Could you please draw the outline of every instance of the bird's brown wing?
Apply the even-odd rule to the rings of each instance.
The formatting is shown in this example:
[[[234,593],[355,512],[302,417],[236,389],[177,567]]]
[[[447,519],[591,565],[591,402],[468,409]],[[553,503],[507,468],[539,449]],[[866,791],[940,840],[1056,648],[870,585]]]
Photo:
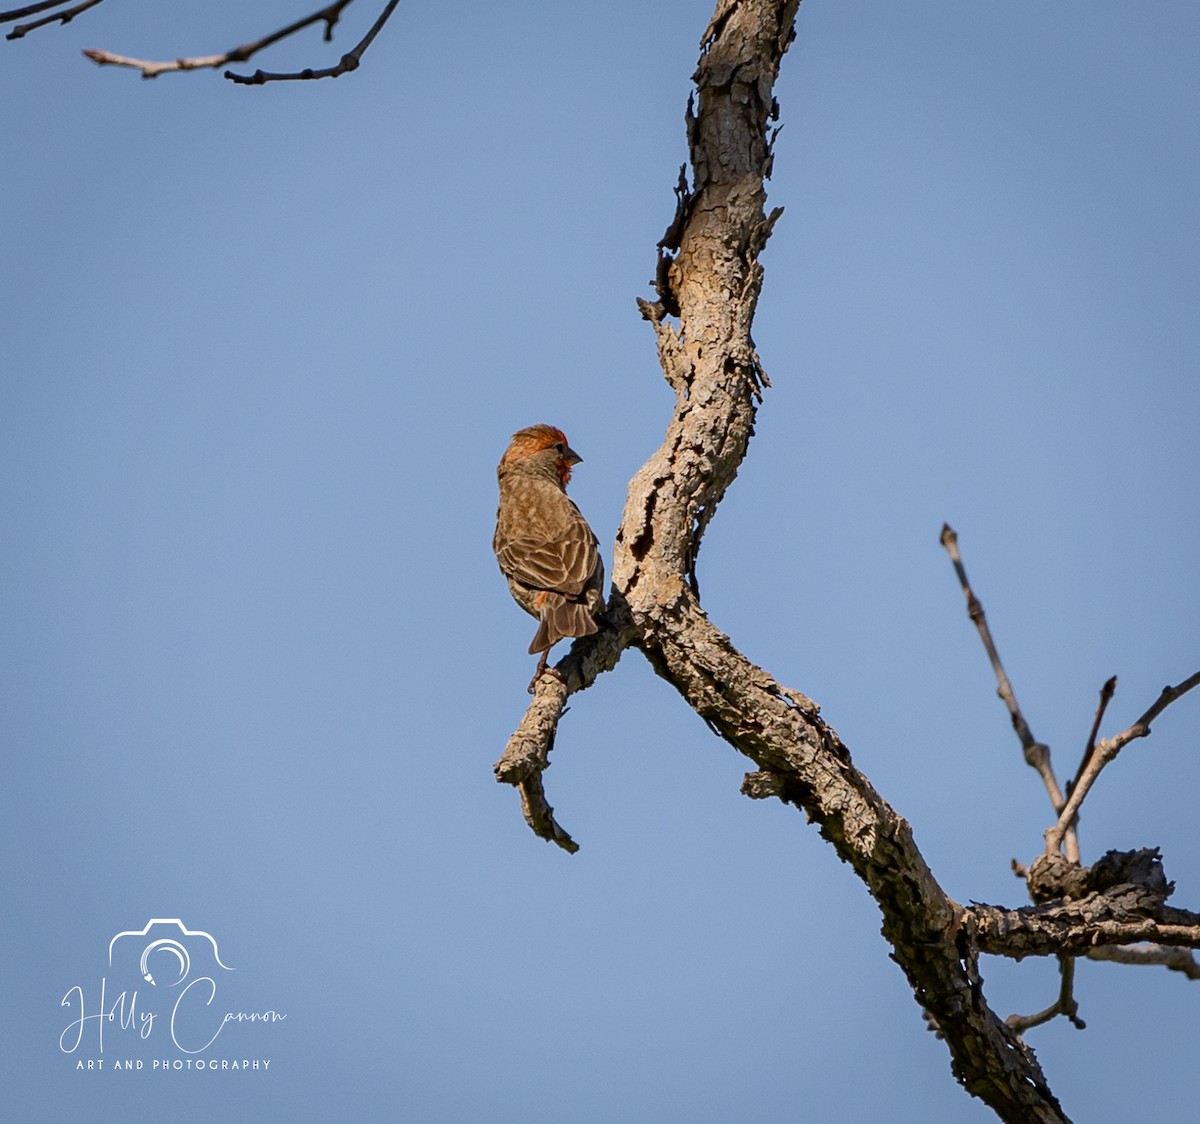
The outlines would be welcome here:
[[[583,590],[596,569],[599,560],[598,541],[585,520],[569,499],[570,511],[553,540],[497,533],[496,552],[501,568],[505,574],[531,587],[558,592],[570,597],[577,597]]]

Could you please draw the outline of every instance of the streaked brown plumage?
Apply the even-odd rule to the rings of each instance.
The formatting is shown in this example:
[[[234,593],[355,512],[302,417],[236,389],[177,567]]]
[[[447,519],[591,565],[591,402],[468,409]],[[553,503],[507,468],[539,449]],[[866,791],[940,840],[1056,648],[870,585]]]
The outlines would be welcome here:
[[[594,615],[603,612],[604,569],[596,536],[565,490],[573,466],[582,460],[571,448],[561,430],[541,423],[516,432],[497,469],[500,497],[493,547],[516,603],[540,621],[528,652],[542,653],[537,670],[544,668],[549,650],[559,639],[591,635],[599,630]]]

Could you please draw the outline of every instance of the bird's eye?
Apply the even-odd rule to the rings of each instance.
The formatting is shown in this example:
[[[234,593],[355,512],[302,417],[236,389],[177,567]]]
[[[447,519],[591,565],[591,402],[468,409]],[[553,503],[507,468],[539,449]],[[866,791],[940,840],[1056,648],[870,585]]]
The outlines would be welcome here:
[[[559,454],[563,454],[565,451],[565,447],[563,443],[557,442],[554,447]]]

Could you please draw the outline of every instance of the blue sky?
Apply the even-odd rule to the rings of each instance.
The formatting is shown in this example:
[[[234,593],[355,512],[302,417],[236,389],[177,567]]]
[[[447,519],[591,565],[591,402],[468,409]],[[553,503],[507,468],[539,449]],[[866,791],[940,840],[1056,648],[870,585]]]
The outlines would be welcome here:
[[[586,6],[404,3],[353,77],[242,90],[207,72],[142,79],[81,60],[84,46],[156,58],[221,50],[301,15],[294,3],[154,5],[110,1],[67,26],[2,45],[0,199],[2,691],[5,1010],[2,1083],[20,1118],[448,1121],[992,1120],[957,1087],[881,937],[874,903],[799,814],[737,794],[747,764],[708,731],[635,652],[571,705],[546,780],[555,812],[583,847],[573,858],[534,839],[490,769],[526,705],[532,622],[511,603],[490,551],[497,461],[514,429],[541,420],[561,426],[583,456],[571,494],[610,544],[630,477],[660,440],[672,401],[633,299],[646,293],[684,150],[682,113],[708,4],[690,0]],[[1023,762],[937,534],[951,521],[1030,724],[1065,776],[1078,760],[1104,679],[1121,677],[1105,732],[1118,730],[1199,665],[1200,285],[1199,12],[1191,5],[805,2],[777,91],[783,115],[770,201],[787,209],[768,248],[756,339],[771,380],[749,457],[705,538],[698,570],[706,609],[751,658],[817,701],[957,899],[1021,904],[1009,860],[1033,858],[1051,818],[1038,780]],[[1162,1118],[1195,1101],[1197,986],[1167,971],[1080,964],[1082,1033],[1059,1021],[1028,1035],[1069,1115],[1088,1122]],[[61,1050],[70,987],[96,1003],[112,937],[160,918],[213,934],[232,969],[214,1007],[287,1013],[283,1022],[223,1029],[214,1058],[271,1058],[265,1072],[160,1072],[165,1016],[145,1042],[109,1029],[104,1058],[145,1058],[142,1073],[76,1070],[96,1041]],[[1179,905],[1200,908],[1200,843],[1194,825],[1200,699],[1185,699],[1113,764],[1084,808],[1085,859],[1112,847],[1162,846]],[[1057,992],[1051,965],[986,961],[987,996],[1000,1014],[1043,1008]],[[355,4],[331,47],[312,31],[261,60],[271,70],[332,62],[374,15]],[[150,1011],[170,990],[139,986]]]

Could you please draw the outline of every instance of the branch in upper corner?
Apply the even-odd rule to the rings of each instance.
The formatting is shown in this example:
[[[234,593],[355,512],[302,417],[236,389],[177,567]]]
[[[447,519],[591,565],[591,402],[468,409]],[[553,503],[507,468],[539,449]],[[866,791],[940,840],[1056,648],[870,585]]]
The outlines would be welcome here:
[[[1175,686],[1164,687],[1158,698],[1136,722],[1111,738],[1103,739],[1095,744],[1094,751],[1086,761],[1073,787],[1070,797],[1061,811],[1057,823],[1046,832],[1046,853],[1050,854],[1060,846],[1064,835],[1070,828],[1088,792],[1106,765],[1116,758],[1122,748],[1132,740],[1149,735],[1152,723],[1166,707],[1200,684],[1200,671]]]
[[[332,41],[333,29],[352,0],[335,0],[323,8],[257,40],[214,55],[183,57],[161,61],[140,59],[101,49],[88,49],[82,53],[100,66],[109,65],[135,69],[148,79],[164,73],[202,69],[218,69],[232,63],[244,62],[263,50],[316,23],[325,23],[324,41]],[[399,0],[388,0],[377,19],[359,43],[331,67],[286,73],[271,73],[260,70],[249,76],[226,70],[223,76],[236,83],[246,85],[260,85],[274,81],[306,80],[338,76],[358,69],[363,55],[397,7]],[[66,23],[85,10],[98,4],[103,0],[84,0],[25,24],[17,25],[8,35],[8,39],[19,39],[30,31],[53,22]],[[43,0],[20,9],[0,13],[0,24],[53,8],[60,8],[66,0]]]
[[[225,70],[224,77],[238,84],[249,85],[260,85],[274,81],[308,80],[339,76],[357,69],[364,53],[397,7],[399,0],[389,0],[379,16],[363,38],[351,51],[345,54],[335,66],[318,70],[307,69],[297,72],[271,73],[258,70],[252,75],[241,75]]]
[[[1066,801],[1059,787],[1051,765],[1049,747],[1035,739],[1016,699],[1015,694],[1001,661],[989,628],[982,605],[971,587],[958,547],[957,533],[945,522],[941,532],[940,541],[950,557],[967,601],[968,614],[977,627],[998,683],[998,693],[1008,709],[1014,729],[1022,745],[1026,762],[1037,771],[1042,780],[1055,813],[1061,812]],[[1067,857],[1073,862],[1079,863],[1079,852],[1076,834],[1073,828],[1067,839]]]
[[[84,0],[69,7],[63,7],[67,0],[43,0],[21,8],[0,13],[0,23],[5,23],[54,8],[62,9],[25,24],[18,25],[5,37],[10,40],[20,39],[29,32],[55,22],[65,25],[78,15],[102,2],[102,0]]]
[[[316,23],[325,22],[324,38],[326,42],[332,41],[333,30],[343,11],[354,0],[335,0],[335,2],[256,41],[235,47],[221,54],[183,58],[167,61],[155,61],[136,59],[102,50],[86,49],[83,54],[99,65],[111,65],[139,69],[144,78],[153,78],[162,73],[207,68],[215,69],[236,62],[244,62],[260,51]]]

